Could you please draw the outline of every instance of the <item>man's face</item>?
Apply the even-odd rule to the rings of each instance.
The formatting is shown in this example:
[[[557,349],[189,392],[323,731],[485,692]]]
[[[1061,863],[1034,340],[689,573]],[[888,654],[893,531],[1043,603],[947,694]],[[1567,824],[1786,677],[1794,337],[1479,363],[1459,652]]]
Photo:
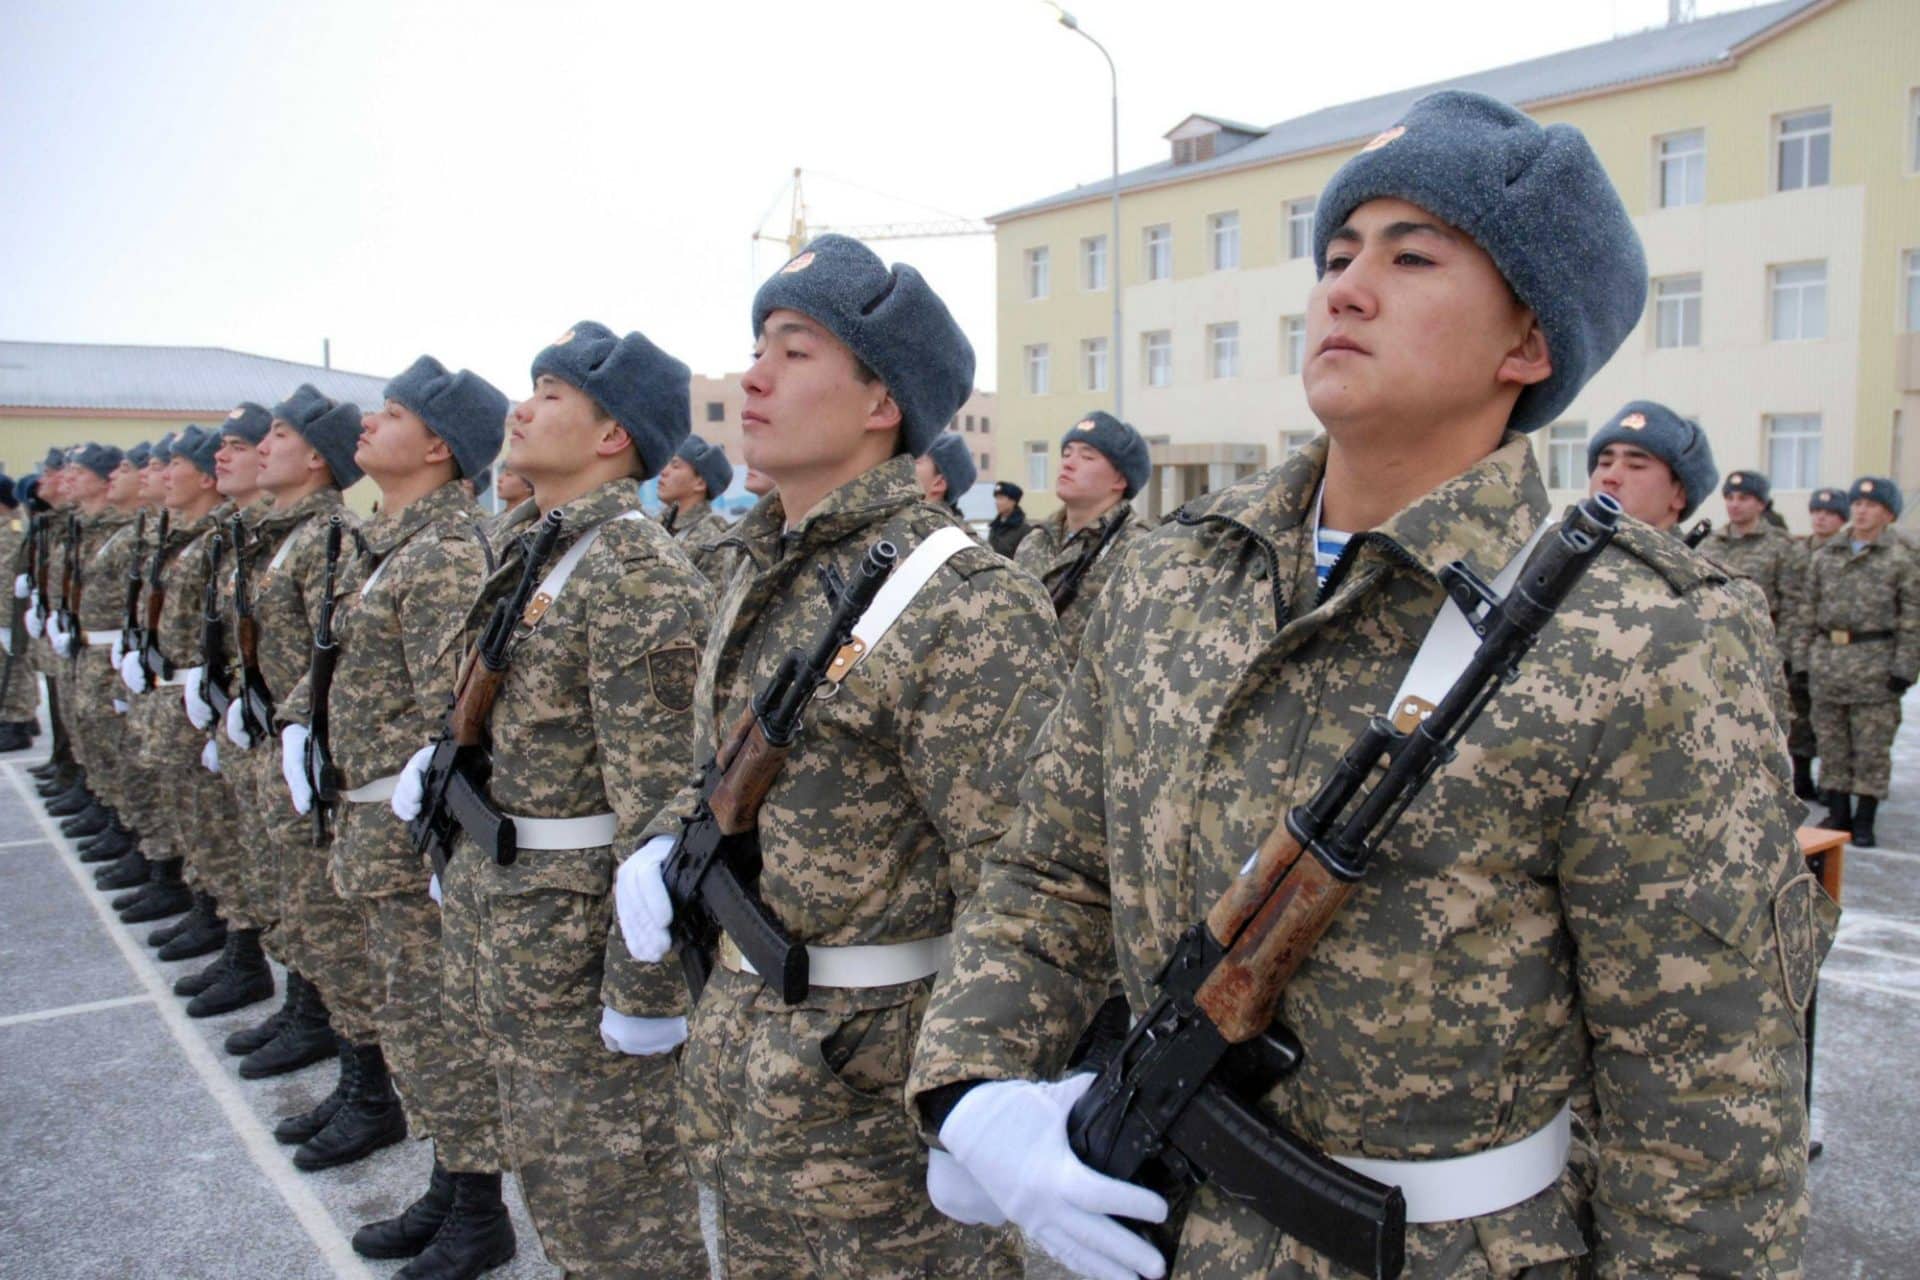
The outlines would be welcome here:
[[[495,494],[508,506],[518,505],[532,496],[532,490],[521,477],[502,466],[497,471],[494,486]],[[509,429],[512,424],[511,417],[509,421]]]
[[[1827,538],[1840,530],[1846,524],[1846,517],[1826,509],[1821,509],[1810,512],[1811,526],[1815,534]]]
[[[1070,441],[1062,447],[1060,465],[1055,484],[1055,493],[1063,503],[1094,504],[1118,499],[1125,491],[1125,478],[1102,451],[1080,442]]]
[[[166,504],[166,482],[167,464],[157,461],[150,462],[141,472],[140,499],[143,504],[157,508]]]
[[[306,482],[311,470],[310,465],[318,456],[317,451],[284,420],[275,419],[257,449],[260,461],[256,479],[260,487],[273,495],[298,488]]]
[[[1856,532],[1866,538],[1873,538],[1893,520],[1892,512],[1877,501],[1867,498],[1856,498],[1850,504],[1851,522]]]
[[[1003,494],[994,494],[994,501],[997,514],[1003,518],[1008,517],[1014,509],[1016,505],[1013,499]]]
[[[199,468],[185,458],[173,458],[164,469],[165,485],[165,505],[175,512],[179,512],[195,504],[206,491],[208,478]]]
[[[541,478],[573,475],[591,462],[602,442],[612,438],[610,431],[624,440],[624,432],[610,420],[602,417],[598,405],[584,392],[559,378],[543,375],[537,379],[532,396],[517,407],[508,434],[507,464],[530,483]]]
[[[1552,368],[1543,362],[1544,340],[1486,252],[1465,235],[1417,206],[1398,199],[1376,199],[1359,206],[1334,234],[1326,253],[1326,271],[1309,293],[1304,384],[1312,412],[1336,435],[1342,426],[1386,428],[1470,419],[1516,387],[1546,379]]]
[[[883,383],[861,381],[858,363],[849,349],[808,317],[784,308],[768,314],[751,364],[741,380],[746,399],[742,415],[747,462],[779,482],[781,475],[832,467],[854,456],[869,430],[886,430],[899,426],[898,415]]]
[[[224,435],[215,456],[216,487],[222,495],[240,501],[248,500],[259,491],[258,476],[262,460],[258,449],[243,437],[235,435]]]
[[[105,497],[110,505],[123,510],[129,509],[139,503],[142,470],[130,462],[122,461],[108,477]]]
[[[1666,462],[1639,448],[1623,444],[1610,444],[1601,450],[1589,479],[1589,494],[1605,493],[1615,498],[1628,515],[1656,528],[1668,529],[1679,520],[1686,505],[1685,491]]]
[[[915,459],[915,475],[923,496],[930,501],[944,502],[948,491],[947,480],[929,455],[921,455]]]
[[[105,503],[107,498],[108,480],[87,467],[73,466],[66,469],[70,474],[68,482],[69,497],[84,510],[91,512],[99,510]]]
[[[421,418],[399,402],[388,399],[381,408],[363,415],[360,435],[356,444],[355,461],[366,472],[376,478],[410,475],[426,464],[429,456],[441,442]]]
[[[1755,495],[1742,491],[1737,490],[1723,493],[1723,498],[1730,521],[1737,525],[1746,526],[1759,519],[1764,511],[1764,502]]]
[[[705,484],[687,461],[675,456],[663,468],[658,477],[658,492],[660,500],[665,503],[677,504],[707,497]]]
[[[772,492],[776,486],[772,478],[762,471],[749,467],[745,478],[744,485],[748,492],[758,498]]]

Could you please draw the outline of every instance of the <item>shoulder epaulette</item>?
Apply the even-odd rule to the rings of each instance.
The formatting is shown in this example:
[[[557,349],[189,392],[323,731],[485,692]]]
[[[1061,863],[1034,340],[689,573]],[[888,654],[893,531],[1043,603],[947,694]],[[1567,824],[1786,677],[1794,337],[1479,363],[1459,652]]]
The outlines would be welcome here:
[[[1689,548],[1679,539],[1637,522],[1623,521],[1611,544],[1647,565],[1662,577],[1677,594],[1685,594],[1703,585],[1729,581],[1729,575],[1711,560]]]

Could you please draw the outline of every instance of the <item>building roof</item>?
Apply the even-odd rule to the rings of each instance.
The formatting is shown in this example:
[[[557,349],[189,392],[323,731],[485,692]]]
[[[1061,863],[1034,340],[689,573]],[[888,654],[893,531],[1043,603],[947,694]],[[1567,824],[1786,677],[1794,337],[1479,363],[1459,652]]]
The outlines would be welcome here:
[[[0,340],[0,408],[93,411],[103,414],[131,412],[225,413],[240,401],[250,400],[270,407],[307,381],[329,396],[370,407],[382,402],[386,378],[293,362],[221,348],[50,343]]]
[[[1259,130],[1257,139],[1206,160],[1176,165],[1170,159],[1120,175],[1121,192],[1275,161],[1366,139],[1394,124],[1418,98],[1440,89],[1470,89],[1522,107],[1711,69],[1731,63],[1752,44],[1830,0],[1783,0],[1774,3],[1650,30],[1514,64],[1323,109]],[[996,223],[1080,202],[1112,198],[1113,182],[1103,179],[1003,211],[986,219]]]

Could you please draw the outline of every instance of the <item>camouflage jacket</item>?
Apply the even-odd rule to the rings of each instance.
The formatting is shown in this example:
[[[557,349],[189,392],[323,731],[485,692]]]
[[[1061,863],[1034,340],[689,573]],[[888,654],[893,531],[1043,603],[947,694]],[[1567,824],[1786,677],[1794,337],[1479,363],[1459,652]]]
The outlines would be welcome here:
[[[1408,1228],[1409,1274],[1474,1277],[1551,1266],[1591,1250],[1595,1274],[1775,1274],[1797,1269],[1805,1214],[1804,1012],[1830,912],[1795,843],[1786,756],[1767,692],[1771,645],[1765,618],[1711,564],[1630,521],[1386,840],[1372,869],[1286,989],[1280,1016],[1305,1045],[1304,1066],[1270,1090],[1266,1103],[1295,1131],[1329,1151],[1401,1159],[1451,1157],[1511,1142],[1544,1126],[1567,1101],[1597,1091],[1597,1191],[1570,1166],[1557,1188],[1480,1219]],[[1047,1076],[1059,1069],[1091,1011],[1087,989],[1116,963],[1135,1012],[1147,1007],[1156,970],[1182,930],[1205,913],[1290,806],[1307,801],[1370,715],[1384,710],[1444,598],[1435,571],[1460,558],[1491,580],[1549,511],[1528,441],[1511,435],[1493,454],[1350,543],[1322,590],[1315,583],[1310,514],[1328,446],[1316,440],[1267,473],[1198,500],[1130,551],[1098,604],[1066,696],[1022,783],[1022,809],[960,921],[953,972],[937,991],[918,1045],[909,1095],[965,1079]],[[1182,1274],[1258,1274],[1277,1264],[1255,1241],[1319,1275],[1330,1265],[1203,1190],[1184,1235]],[[1586,1201],[1596,1221],[1586,1242],[1576,1212]]]
[[[1108,578],[1130,544],[1146,536],[1149,527],[1128,502],[1123,501],[1069,537],[1066,533],[1066,514],[1063,508],[1036,525],[1020,543],[1015,556],[1017,565],[1038,577],[1051,594],[1075,563],[1097,546],[1115,520],[1124,518],[1126,523],[1086,572],[1073,599],[1059,615],[1059,627],[1068,666],[1077,660],[1082,633]]]
[[[689,556],[704,578],[717,587],[723,584],[720,575],[729,559],[714,546],[729,531],[730,523],[706,502],[700,502],[688,512],[682,513],[669,506],[663,514],[662,525]]]
[[[1793,639],[1797,667],[1809,672],[1812,696],[1819,701],[1846,703],[1893,701],[1898,697],[1886,684],[1891,676],[1911,682],[1920,674],[1920,557],[1885,530],[1877,541],[1854,552],[1849,525],[1811,556]],[[1860,639],[1860,633],[1884,633]],[[1844,630],[1847,643],[1838,642]]]
[[[464,842],[452,874],[475,876],[487,898],[496,947],[513,945],[500,931],[539,926],[542,913],[509,911],[557,893],[572,896],[564,928],[534,944],[549,951],[521,973],[501,973],[485,1016],[508,1051],[534,1061],[550,1056],[604,1053],[597,1031],[602,1002],[634,1016],[661,1016],[684,1012],[686,994],[677,969],[633,963],[622,944],[608,946],[613,867],[640,842],[641,830],[689,774],[695,673],[707,630],[706,587],[670,536],[652,520],[615,518],[640,510],[637,487],[625,480],[606,484],[566,504],[563,531],[543,575],[591,528],[601,531],[552,605],[518,628],[509,671],[491,714],[492,801],[505,813],[549,819],[614,813],[618,828],[613,844],[584,849],[523,851],[511,867],[498,867]],[[494,607],[521,579],[528,532],[541,514],[531,500],[516,508],[497,568],[463,615],[465,636],[477,639]],[[565,972],[565,997],[547,989],[555,972]]]
[[[197,521],[181,527],[177,512],[171,522],[165,546],[161,549],[163,595],[158,638],[159,649],[178,670],[200,665],[204,660],[202,619],[207,571],[206,538],[218,528],[219,517],[231,511],[224,503]],[[144,618],[145,592],[152,589],[150,584],[143,590],[142,613]],[[177,691],[168,691],[176,703],[180,701]]]
[[[1769,614],[1777,634],[1784,636],[1788,629],[1788,605],[1793,591],[1791,580],[1795,565],[1795,540],[1762,519],[1751,534],[1739,535],[1729,524],[1715,529],[1701,545],[1699,551],[1733,576],[1748,579],[1758,584],[1766,598]]]
[[[110,508],[95,519],[87,540],[91,548],[85,570],[86,589],[79,612],[80,625],[87,631],[118,630],[124,625],[126,613],[126,591],[130,569],[135,567],[137,538],[141,525],[138,515],[116,511]],[[144,538],[150,543],[155,533],[153,517],[148,516]]]
[[[69,602],[84,628],[84,618],[109,613],[116,599],[123,608],[124,600],[118,593],[124,582],[96,581],[93,572],[93,560],[105,544],[128,520],[126,514],[107,508],[94,515],[81,514],[79,518],[79,540],[70,553],[66,546],[66,532],[63,527],[50,582],[57,602],[59,595],[59,585],[70,557],[76,566],[74,588],[80,598]]]
[[[349,553],[353,517],[344,509],[338,489],[324,488],[299,500],[288,509],[264,511],[250,531],[246,568],[252,592],[252,606],[259,633],[258,656],[263,677],[278,705],[307,675],[312,652],[312,639],[324,587],[327,517],[338,511],[348,516],[348,540],[342,559]]]

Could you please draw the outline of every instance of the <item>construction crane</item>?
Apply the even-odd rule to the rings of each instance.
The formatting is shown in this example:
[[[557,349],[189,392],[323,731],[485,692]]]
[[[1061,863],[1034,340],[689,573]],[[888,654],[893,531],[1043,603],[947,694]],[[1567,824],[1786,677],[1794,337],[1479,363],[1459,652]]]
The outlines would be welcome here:
[[[781,194],[790,194],[789,228],[785,236],[772,235],[756,228],[752,240],[785,244],[789,257],[798,254],[806,243],[817,235],[830,232],[844,235],[863,241],[991,235],[995,229],[984,222],[955,215],[927,221],[890,222],[860,225],[826,226],[809,226],[801,167],[796,167],[789,182]]]

